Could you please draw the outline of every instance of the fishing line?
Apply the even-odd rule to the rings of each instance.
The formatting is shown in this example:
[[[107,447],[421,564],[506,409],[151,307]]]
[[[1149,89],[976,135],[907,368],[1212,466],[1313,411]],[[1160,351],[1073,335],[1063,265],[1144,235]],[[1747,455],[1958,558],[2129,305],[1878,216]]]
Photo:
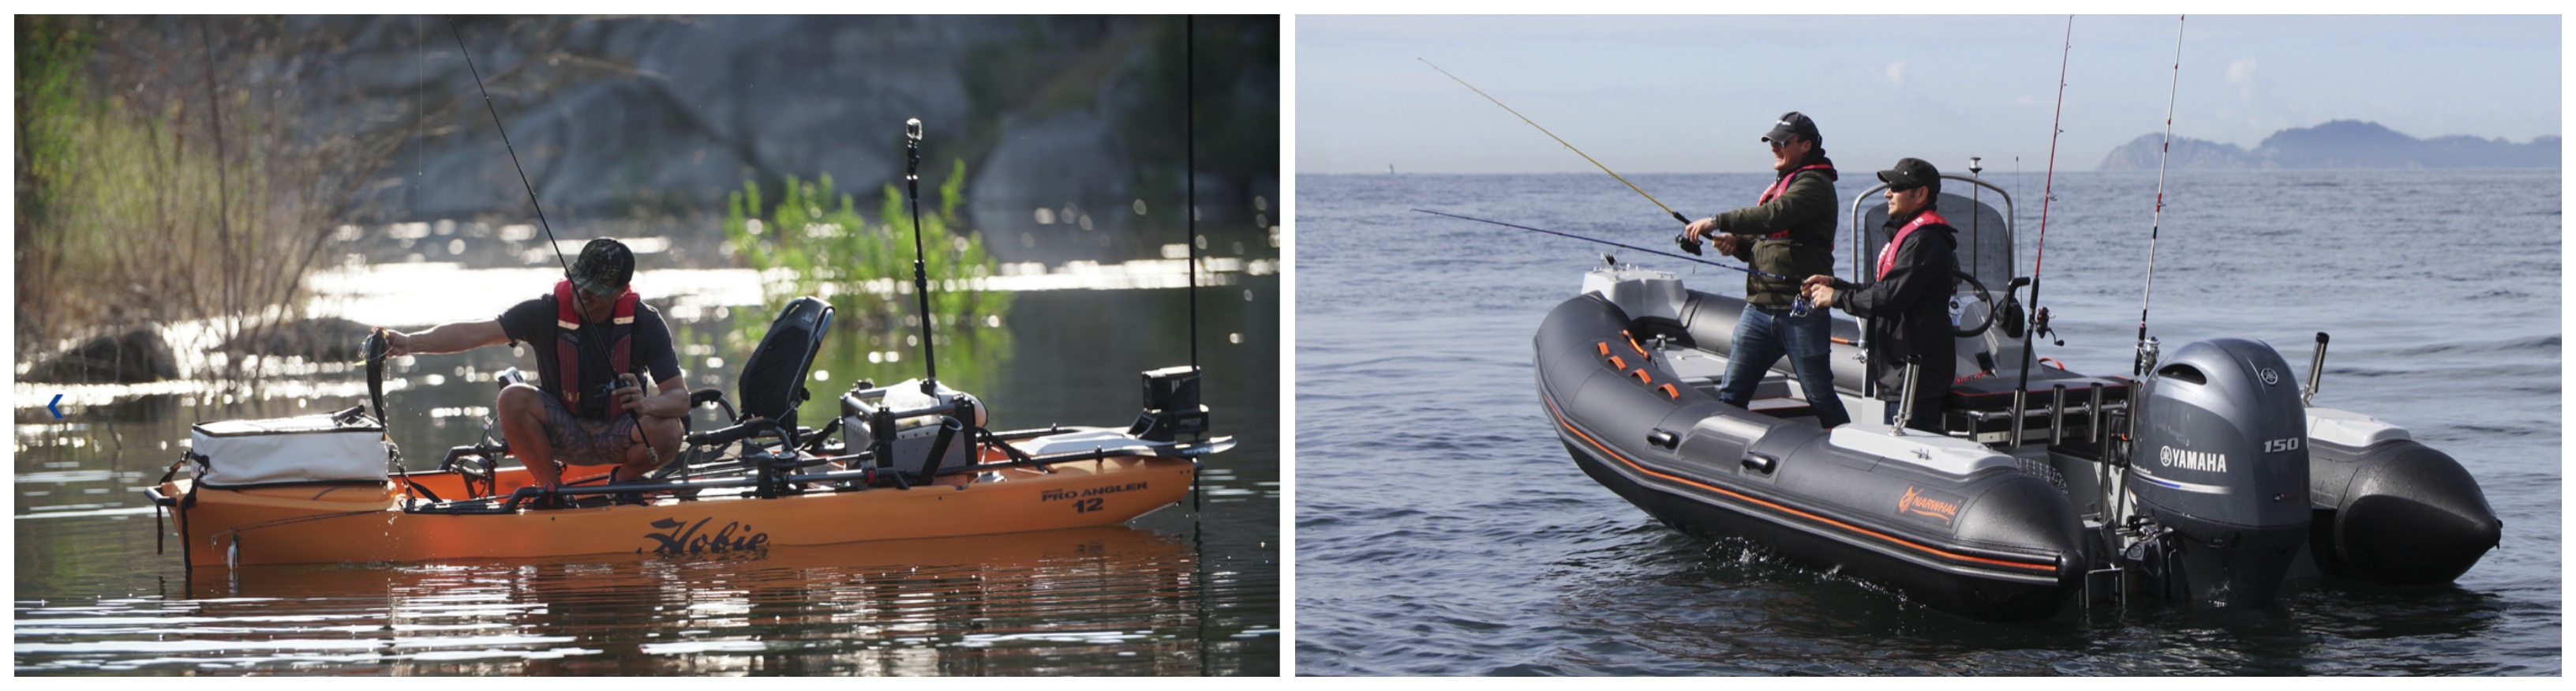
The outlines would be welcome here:
[[[1452,74],[1421,58],[1417,58],[1427,65],[1458,82],[1541,131],[1584,158],[1649,200],[1664,210],[1678,221],[1688,225],[1690,220],[1653,197],[1635,185],[1567,142],[1493,97]]]
[[[2050,205],[2053,200],[2053,166],[2059,136],[2062,132],[2062,110],[2067,65],[2071,52],[2071,32],[2073,15],[2067,19],[2066,39],[2062,48],[2060,81],[2052,126],[2051,146],[2046,175],[2044,179],[2042,213],[2039,238],[2035,250],[2034,268],[2031,276],[2032,298],[2030,307],[2033,317],[2024,335],[2023,352],[2021,356],[2020,380],[2015,389],[2015,438],[2010,441],[2015,447],[2020,445],[2019,431],[2026,398],[2034,337],[2044,327],[2040,298],[2041,268],[2044,261],[2045,236]]]
[[[1620,247],[1727,269],[1784,281],[1797,280],[1790,277],[1722,263],[1695,257],[1568,233],[1424,209],[1410,209],[1417,212],[1497,225]]]
[[[2151,226],[2150,245],[2144,286],[2141,298],[2141,314],[2139,320],[2135,356],[2133,360],[2133,376],[2145,375],[2148,308],[2150,303],[2156,243],[2160,233],[2161,212],[2164,206],[2165,181],[2166,169],[2169,158],[2174,106],[2178,88],[2179,71],[2185,15],[2178,18],[2173,81],[2169,89],[2169,99],[2163,146],[2160,150],[2158,186]]]

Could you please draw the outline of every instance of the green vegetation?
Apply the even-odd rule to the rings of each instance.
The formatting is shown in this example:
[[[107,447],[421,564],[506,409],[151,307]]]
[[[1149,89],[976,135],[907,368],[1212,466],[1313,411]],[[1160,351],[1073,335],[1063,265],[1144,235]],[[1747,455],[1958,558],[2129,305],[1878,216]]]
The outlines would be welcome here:
[[[885,185],[877,224],[860,214],[854,195],[838,192],[827,173],[815,181],[787,177],[777,204],[768,204],[756,181],[728,196],[724,236],[733,253],[761,274],[765,303],[774,307],[800,296],[818,296],[834,306],[838,334],[828,338],[814,368],[831,379],[817,387],[810,417],[835,415],[824,387],[833,391],[860,377],[882,384],[920,375],[918,304],[912,286],[913,218],[898,184]],[[967,391],[982,386],[1008,355],[1008,331],[1000,327],[1010,308],[1010,293],[982,288],[982,280],[999,272],[979,233],[954,229],[964,197],[965,165],[960,159],[937,189],[937,208],[923,208],[919,238],[928,279],[932,325],[943,383]],[[764,336],[773,312],[737,312],[723,350],[746,353]]]
[[[208,64],[200,43],[122,44],[106,57],[99,38],[122,30],[113,19],[21,16],[17,21],[17,179],[16,330],[21,355],[104,328],[200,319],[215,319],[215,338],[256,334],[274,323],[266,308],[296,303],[303,274],[330,235],[328,219],[338,212],[326,190],[336,186],[333,154],[347,146],[301,134],[296,105],[265,96],[266,89],[231,80],[240,59]],[[93,73],[119,85],[134,72],[153,88],[107,90],[90,84]],[[98,63],[128,71],[92,72]],[[149,73],[133,65],[164,66]],[[189,37],[218,35],[210,28]],[[183,349],[214,344],[172,344]]]

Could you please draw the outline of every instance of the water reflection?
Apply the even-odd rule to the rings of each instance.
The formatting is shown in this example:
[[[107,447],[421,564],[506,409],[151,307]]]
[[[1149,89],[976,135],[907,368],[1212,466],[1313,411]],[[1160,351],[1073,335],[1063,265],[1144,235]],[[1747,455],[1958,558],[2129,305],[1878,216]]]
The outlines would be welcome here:
[[[1196,625],[1205,581],[1180,538],[1120,527],[982,537],[774,549],[758,558],[715,560],[507,561],[372,568],[295,566],[201,569],[169,593],[82,603],[22,601],[17,608],[19,672],[166,670],[171,667],[288,673],[317,666],[364,674],[977,674],[997,671],[1079,674],[1201,674],[1208,634]]]
[[[233,580],[221,569],[185,569],[137,488],[160,476],[180,452],[193,421],[303,415],[359,404],[366,391],[358,368],[291,357],[263,358],[255,365],[274,375],[251,390],[205,381],[19,386],[14,479],[20,674],[322,673],[1275,674],[1279,632],[1277,418],[1280,284],[1276,257],[1201,256],[1197,319],[1214,425],[1244,442],[1203,468],[1204,514],[1183,505],[1144,516],[1087,552],[1074,543],[973,552],[974,544],[930,549],[859,543],[803,555],[776,550],[763,560],[678,562],[619,559],[252,568]],[[991,402],[996,428],[1125,424],[1139,407],[1138,371],[1190,362],[1188,301],[1186,260],[1148,259],[1007,264],[986,285],[1016,292],[1012,312],[977,325],[939,321],[940,377]],[[347,266],[316,276],[314,312],[374,323],[480,320],[556,281],[559,269],[502,267],[426,262]],[[524,352],[493,348],[397,361],[387,384],[391,434],[414,469],[484,432],[500,369],[532,366]],[[672,323],[691,386],[728,389],[756,339],[732,341],[745,319],[764,326],[773,313],[748,270],[688,266],[639,272],[637,282]],[[833,413],[831,398],[860,377],[888,383],[920,374],[917,328],[834,332],[817,361],[809,409]],[[59,392],[71,417],[55,421],[42,407]],[[499,245],[469,236],[466,251]],[[432,226],[426,240],[453,242]]]

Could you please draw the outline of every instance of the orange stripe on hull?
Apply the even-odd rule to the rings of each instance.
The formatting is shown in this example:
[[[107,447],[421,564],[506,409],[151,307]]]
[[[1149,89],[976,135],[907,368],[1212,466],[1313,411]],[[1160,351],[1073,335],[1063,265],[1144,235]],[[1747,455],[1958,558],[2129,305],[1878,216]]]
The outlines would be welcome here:
[[[191,566],[220,566],[237,540],[242,564],[424,561],[468,558],[533,557],[621,553],[719,553],[759,548],[1010,533],[1119,524],[1187,497],[1194,469],[1189,458],[1120,456],[1053,464],[1054,474],[1019,468],[997,471],[1001,479],[970,482],[961,477],[906,490],[885,488],[762,499],[718,495],[687,502],[660,495],[652,504],[459,515],[403,512],[397,483],[380,486],[294,487],[199,491],[193,508],[175,512],[188,539]],[[462,495],[452,474],[415,475],[415,481],[449,498]],[[522,469],[504,471],[501,492],[524,483]],[[185,496],[189,480],[174,480],[161,488],[168,496]]]
[[[1944,558],[2018,569],[2055,572],[2055,564],[2035,564],[2002,560],[1953,552],[1908,540],[1697,481],[1649,469],[1626,458],[1572,425],[1564,416],[1550,397],[1543,395],[1542,399],[1562,429],[1572,432],[1596,449],[1638,472],[1668,481],[1686,485],[1764,507],[1831,527]]]

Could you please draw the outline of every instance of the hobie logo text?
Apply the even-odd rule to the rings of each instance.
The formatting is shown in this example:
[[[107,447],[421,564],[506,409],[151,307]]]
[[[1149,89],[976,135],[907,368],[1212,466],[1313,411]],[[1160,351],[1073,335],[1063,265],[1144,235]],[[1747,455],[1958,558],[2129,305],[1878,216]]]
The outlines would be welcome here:
[[[693,524],[684,524],[683,520],[666,518],[652,522],[650,526],[665,531],[644,535],[660,543],[651,551],[657,554],[672,555],[753,551],[766,548],[769,538],[765,532],[753,532],[750,526],[731,521],[709,535],[701,530],[711,521],[712,517],[702,519]]]

